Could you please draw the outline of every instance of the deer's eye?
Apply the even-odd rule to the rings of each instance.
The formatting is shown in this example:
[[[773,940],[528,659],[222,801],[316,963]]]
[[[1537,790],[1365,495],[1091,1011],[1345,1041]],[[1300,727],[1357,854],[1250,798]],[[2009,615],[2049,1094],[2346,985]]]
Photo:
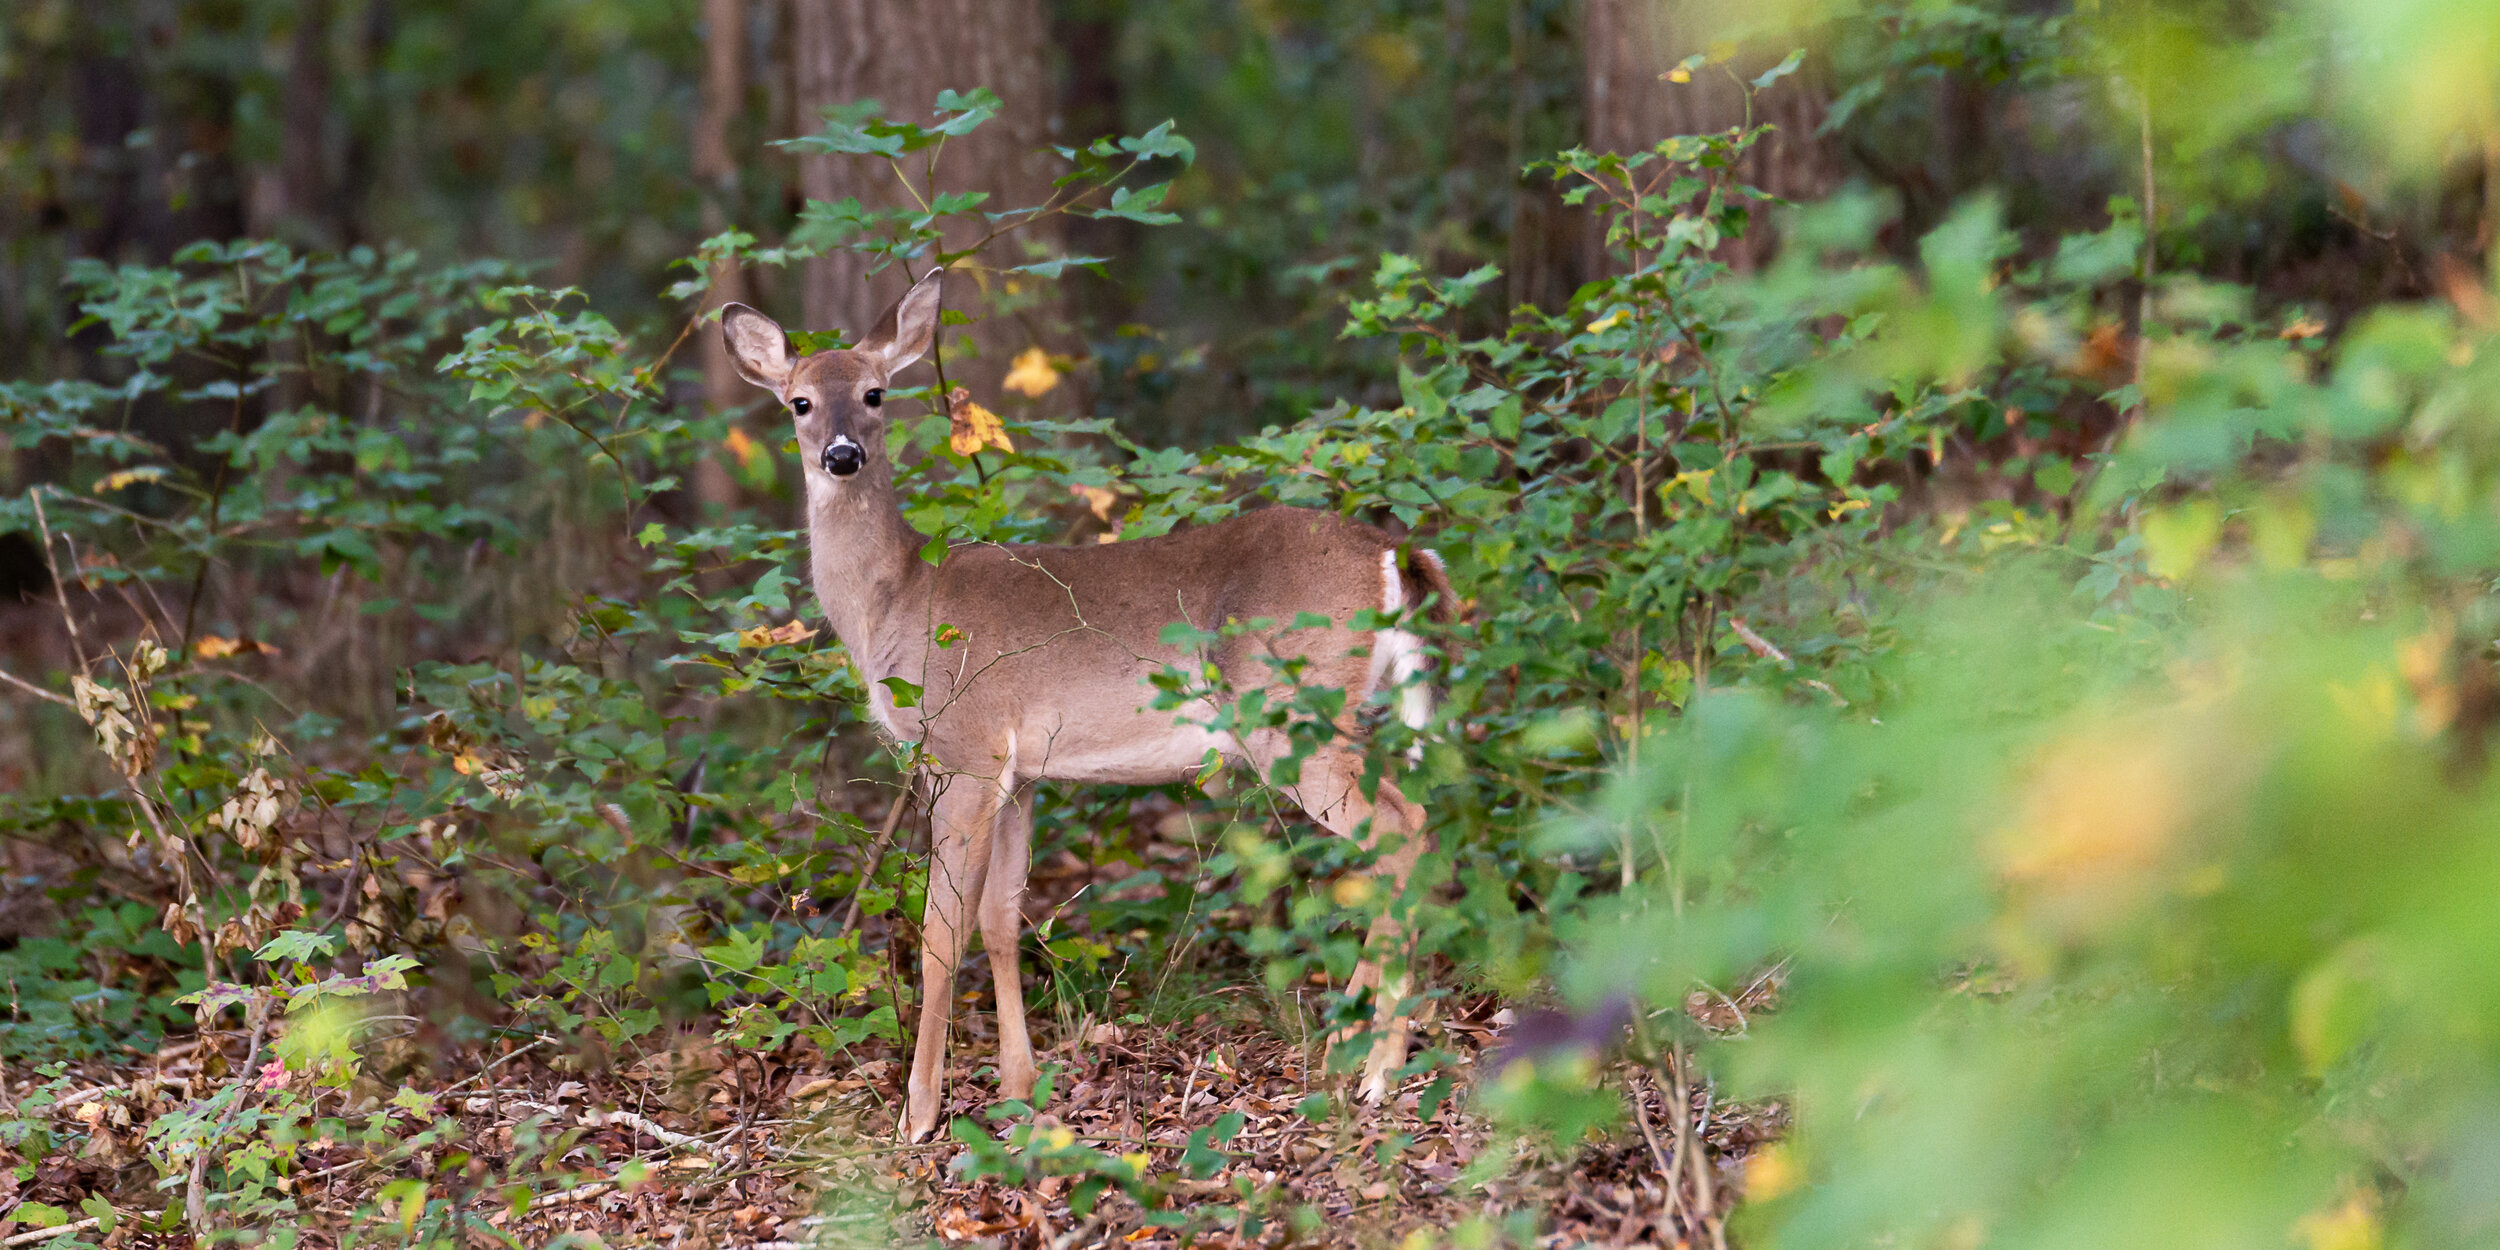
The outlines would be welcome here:
[[[864,393],[862,400],[868,407],[875,408],[881,406],[884,392],[882,388],[871,388]]]
[[[812,401],[808,398],[803,396],[792,399],[791,408],[795,415],[804,416],[812,410]]]

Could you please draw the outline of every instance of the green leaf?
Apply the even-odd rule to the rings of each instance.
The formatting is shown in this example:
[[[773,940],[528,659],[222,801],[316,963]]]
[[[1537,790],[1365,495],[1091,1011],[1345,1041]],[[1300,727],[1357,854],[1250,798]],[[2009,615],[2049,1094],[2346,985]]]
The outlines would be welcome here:
[[[1800,66],[1805,55],[1805,49],[1792,50],[1778,65],[1751,80],[1751,87],[1757,91],[1767,89],[1779,80],[1795,72]]]
[[[274,962],[285,959],[307,964],[335,953],[339,940],[331,935],[300,929],[282,930],[253,954],[257,962]]]
[[[39,1229],[61,1227],[69,1222],[69,1213],[61,1208],[40,1202],[26,1201],[13,1208],[12,1216],[18,1221]]]
[[[879,683],[889,691],[893,705],[898,708],[913,708],[918,707],[924,688],[898,676],[880,679]]]
[[[1174,121],[1167,120],[1140,136],[1122,138],[1117,142],[1120,149],[1137,155],[1142,158],[1176,157],[1185,162],[1194,162],[1195,150],[1191,142],[1174,131]]]

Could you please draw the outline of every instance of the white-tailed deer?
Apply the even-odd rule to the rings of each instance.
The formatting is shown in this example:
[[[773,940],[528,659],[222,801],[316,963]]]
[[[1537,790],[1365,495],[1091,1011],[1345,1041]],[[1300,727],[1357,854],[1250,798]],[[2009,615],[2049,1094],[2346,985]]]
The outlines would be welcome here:
[[[1348,626],[1356,615],[1454,604],[1439,558],[1419,549],[1404,560],[1387,533],[1333,514],[1277,507],[1154,539],[1084,546],[960,545],[933,567],[898,505],[882,400],[892,378],[929,350],[939,315],[939,270],[907,291],[857,347],[799,358],[779,325],[745,305],[726,305],[721,324],[738,369],[791,410],[803,458],[812,578],[824,614],[862,672],[874,720],[899,739],[920,742],[941,773],[932,806],[934,843],[923,931],[922,1002],[902,1132],[914,1141],[938,1128],[955,971],[970,937],[965,915],[975,907],[996,980],[1002,1093],[1027,1098],[1037,1076],[1022,1004],[1018,946],[1030,855],[1033,784],[1043,780],[1164,785],[1193,777],[1211,749],[1264,775],[1292,750],[1283,730],[1220,733],[1211,701],[1175,714],[1153,711],[1149,679],[1170,665],[1212,662],[1232,689],[1275,688],[1275,659],[1305,659],[1301,681],[1347,691],[1346,732],[1307,756],[1287,794],[1332,832],[1394,842],[1377,862],[1396,894],[1426,847],[1423,812],[1386,779],[1366,801],[1353,713],[1377,691],[1402,686],[1401,714],[1420,728],[1429,704],[1413,679],[1425,659],[1418,638],[1394,627],[1359,633]],[[1398,925],[1382,916],[1351,986],[1374,991],[1376,1039],[1363,1067],[1362,1094],[1378,1099],[1406,1055],[1405,972],[1383,979],[1383,957],[1402,970]],[[1231,635],[1195,654],[1160,641],[1167,624],[1184,620],[1203,630],[1266,619],[1278,628]],[[920,688],[915,707],[896,706],[889,678]],[[1286,629],[1304,612],[1327,616],[1332,628]]]

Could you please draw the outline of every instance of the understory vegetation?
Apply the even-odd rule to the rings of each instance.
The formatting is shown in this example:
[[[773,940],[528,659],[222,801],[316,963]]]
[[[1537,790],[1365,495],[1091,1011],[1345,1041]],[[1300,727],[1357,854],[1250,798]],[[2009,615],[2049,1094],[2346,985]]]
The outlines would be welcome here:
[[[1959,57],[2109,114],[2144,174],[2087,223],[2043,226],[2017,195],[1917,205],[1862,185],[1788,204],[1747,183],[1777,131],[1761,123],[1603,152],[1571,148],[1525,171],[1603,239],[1596,275],[1546,306],[1449,247],[1338,259],[1346,297],[1299,350],[1374,375],[1288,419],[1208,445],[1173,445],[1068,389],[1100,397],[1159,368],[1041,332],[988,394],[945,378],[978,331],[1113,263],[1067,240],[1149,238],[1203,207],[1191,137],[1167,122],[1055,152],[1046,200],[1002,200],[946,150],[998,120],[999,98],[968,83],[933,100],[838,108],[788,151],[891,166],[911,207],[813,204],[785,234],[727,222],[628,313],[520,260],[206,241],[159,263],[79,261],[58,296],[104,365],[0,383],[0,535],[23,535],[40,574],[0,672],[0,1230],[8,1244],[2480,1245],[2494,1236],[2500,1134],[2500,812],[2486,775],[2500,715],[2500,254],[2417,253],[2402,236],[2491,175],[2500,50],[2487,13],[2439,0],[2289,6],[2245,21],[1899,7],[1823,17],[1815,53],[1740,72],[1708,51],[1666,71],[1731,78],[1748,101],[1801,73],[1844,75],[1835,109],[1880,114]],[[1052,786],[1038,805],[1030,989],[1044,1086],[998,1102],[987,969],[968,970],[948,1139],[897,1147],[892,1131],[914,1019],[929,760],[880,737],[841,645],[814,610],[783,413],[706,405],[691,384],[723,271],[772,272],[834,254],[953,275],[937,362],[890,393],[905,515],[941,560],[950,546],[1130,541],[1276,504],[1332,510],[1380,525],[1445,560],[1462,609],[1397,621],[1437,655],[1433,722],[1368,711],[1373,776],[1391,776],[1428,811],[1437,847],[1402,898],[1261,777],[1158,788]],[[2270,235],[2269,186],[2236,156],[2297,124],[2376,206],[2417,288],[2337,302],[2232,271]],[[1351,1101],[1357,1049],[1324,1040],[1369,1017],[1339,992],[1384,911],[1418,937],[1415,1058],[1383,1108]],[[1293,699],[1242,694],[1233,722],[1322,742],[1346,692],[1296,683]],[[1208,675],[1175,670],[1139,696],[1177,707]]]

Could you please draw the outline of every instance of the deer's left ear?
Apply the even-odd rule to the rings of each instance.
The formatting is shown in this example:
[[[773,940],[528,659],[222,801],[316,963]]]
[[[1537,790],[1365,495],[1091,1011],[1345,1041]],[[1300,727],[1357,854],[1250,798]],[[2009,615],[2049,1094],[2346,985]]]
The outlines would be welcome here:
[[[742,377],[753,384],[771,391],[778,397],[797,359],[786,333],[771,318],[741,303],[731,303],[724,306],[721,322],[723,335],[733,363]]]
[[[861,342],[857,350],[882,356],[889,375],[920,359],[931,348],[937,327],[943,270],[933,268],[885,312],[874,331]]]

